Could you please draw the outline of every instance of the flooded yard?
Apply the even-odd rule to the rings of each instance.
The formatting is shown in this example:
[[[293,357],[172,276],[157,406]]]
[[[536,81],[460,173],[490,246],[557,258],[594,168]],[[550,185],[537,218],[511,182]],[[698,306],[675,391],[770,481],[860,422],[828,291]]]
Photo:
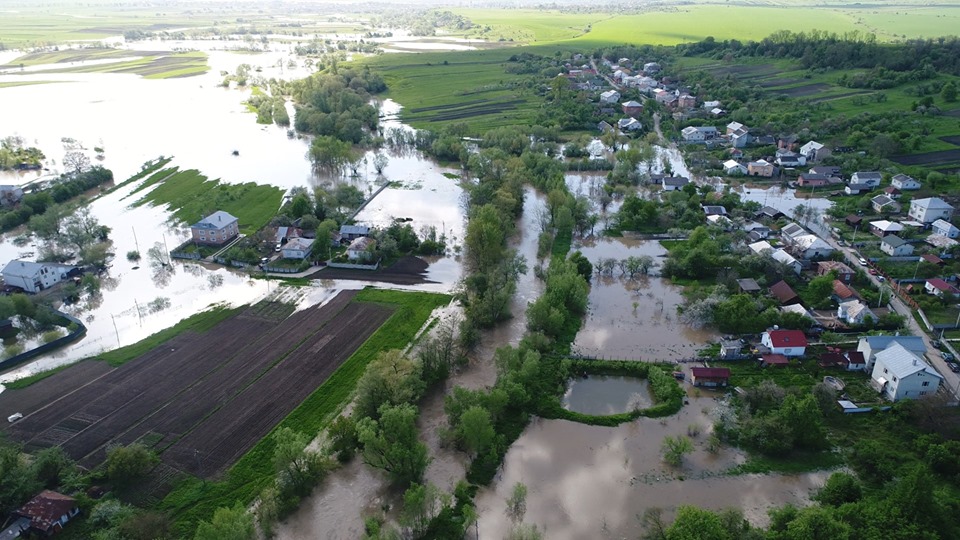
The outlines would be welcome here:
[[[525,522],[536,525],[545,532],[545,538],[564,540],[588,538],[638,538],[642,531],[639,520],[647,508],[662,508],[668,520],[680,505],[693,505],[711,509],[740,508],[753,525],[765,525],[769,508],[786,504],[805,505],[811,491],[820,487],[830,473],[822,472],[799,475],[724,475],[725,471],[745,460],[744,455],[735,449],[722,448],[715,454],[708,452],[705,443],[713,423],[710,414],[717,402],[711,397],[694,398],[676,415],[663,419],[641,419],[613,428],[591,426],[560,420],[535,420],[511,447],[495,483],[478,494],[479,530],[482,538],[505,538],[512,525],[506,513],[506,501],[518,481],[528,487]],[[699,433],[692,437],[696,450],[685,457],[683,465],[677,470],[662,462],[660,448],[664,437],[691,434],[694,425]]]
[[[571,379],[562,400],[563,407],[571,411],[591,415],[611,415],[650,407],[653,403],[649,387],[648,381],[631,377],[615,376],[591,375],[587,377]]]
[[[676,308],[683,303],[682,287],[674,285],[667,279],[656,277],[666,251],[658,241],[624,237],[620,238],[600,238],[575,245],[594,265],[602,258],[619,260],[631,256],[651,256],[655,260],[650,276],[626,277],[618,270],[614,270],[612,275],[594,275],[591,284],[588,313],[572,347],[574,354],[607,358],[658,361],[693,357],[700,348],[717,339],[718,335],[707,329],[694,329],[678,321]]]

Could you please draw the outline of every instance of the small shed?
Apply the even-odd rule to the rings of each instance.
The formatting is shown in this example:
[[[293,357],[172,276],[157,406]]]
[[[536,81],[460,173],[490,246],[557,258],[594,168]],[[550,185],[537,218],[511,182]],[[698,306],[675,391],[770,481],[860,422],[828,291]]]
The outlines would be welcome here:
[[[737,358],[741,357],[742,343],[736,340],[721,340],[720,345],[720,358]]]
[[[761,367],[786,367],[789,363],[789,359],[785,355],[781,354],[762,354],[761,357]]]
[[[761,288],[754,278],[745,278],[743,279],[738,279],[737,282],[739,286],[741,291],[745,293],[757,293],[761,291]]]
[[[833,368],[842,367],[847,364],[847,360],[840,352],[827,352],[820,355],[818,359],[818,366],[822,368]]]
[[[724,387],[728,386],[731,373],[728,368],[693,367],[691,370],[691,381],[693,386],[704,387]]]

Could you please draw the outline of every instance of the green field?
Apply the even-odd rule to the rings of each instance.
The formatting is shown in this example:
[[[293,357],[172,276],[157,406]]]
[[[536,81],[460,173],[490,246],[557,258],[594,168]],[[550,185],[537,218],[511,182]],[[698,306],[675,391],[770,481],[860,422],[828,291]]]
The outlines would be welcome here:
[[[47,74],[56,73],[131,73],[154,79],[185,77],[202,74],[208,71],[207,54],[197,51],[176,53],[161,51],[137,51],[110,49],[77,49],[29,54],[15,59],[7,67],[22,66],[49,66],[49,68],[31,72]],[[85,61],[97,61],[86,65]]]
[[[175,220],[190,224],[218,210],[226,211],[239,219],[240,231],[245,234],[252,234],[267,224],[280,207],[284,191],[278,187],[253,183],[237,184],[222,183],[217,180],[210,180],[195,170],[179,171],[175,169],[165,169],[153,174],[135,193],[147,187],[153,188],[134,204],[168,205]]]

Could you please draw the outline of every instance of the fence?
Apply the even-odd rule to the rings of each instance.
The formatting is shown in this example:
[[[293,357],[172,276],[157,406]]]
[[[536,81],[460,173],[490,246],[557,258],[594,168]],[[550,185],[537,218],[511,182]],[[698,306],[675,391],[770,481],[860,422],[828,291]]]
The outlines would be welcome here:
[[[200,251],[188,252],[182,250],[189,245],[193,245],[193,240],[189,240],[172,249],[169,254],[171,258],[193,260],[198,260],[202,258],[199,252]]]
[[[360,264],[350,263],[346,263],[328,262],[326,267],[333,268],[348,269],[371,270],[378,270],[380,263],[379,259],[375,264],[371,265]]]
[[[83,323],[78,319],[68,314],[55,310],[56,313],[75,325],[77,329],[66,335],[55,340],[6,359],[0,362],[0,369],[5,369],[53,350],[77,340],[85,334],[87,329]]]
[[[268,266],[263,268],[264,272],[290,274],[297,273],[301,271],[299,268],[283,267],[270,267]]]

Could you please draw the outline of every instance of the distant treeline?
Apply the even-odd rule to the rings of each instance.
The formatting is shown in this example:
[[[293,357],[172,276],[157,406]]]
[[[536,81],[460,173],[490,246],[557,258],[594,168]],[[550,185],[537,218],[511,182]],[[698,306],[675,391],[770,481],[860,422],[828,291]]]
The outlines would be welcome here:
[[[113,172],[97,165],[89,170],[71,177],[64,177],[51,188],[40,192],[26,194],[16,207],[0,211],[0,231],[6,232],[29,221],[31,216],[43,214],[48,207],[56,203],[62,203],[83,193],[88,190],[113,180]]]
[[[809,32],[778,31],[759,41],[746,41],[732,40],[718,41],[711,37],[695,43],[678,45],[676,51],[685,56],[706,55],[720,59],[729,54],[735,57],[762,57],[798,59],[804,68],[838,69],[861,68],[871,69],[880,68],[896,72],[919,71],[927,70],[956,75],[960,75],[960,37],[944,37],[932,39],[914,39],[899,43],[879,43],[873,34],[854,32],[838,34],[814,30]]]

